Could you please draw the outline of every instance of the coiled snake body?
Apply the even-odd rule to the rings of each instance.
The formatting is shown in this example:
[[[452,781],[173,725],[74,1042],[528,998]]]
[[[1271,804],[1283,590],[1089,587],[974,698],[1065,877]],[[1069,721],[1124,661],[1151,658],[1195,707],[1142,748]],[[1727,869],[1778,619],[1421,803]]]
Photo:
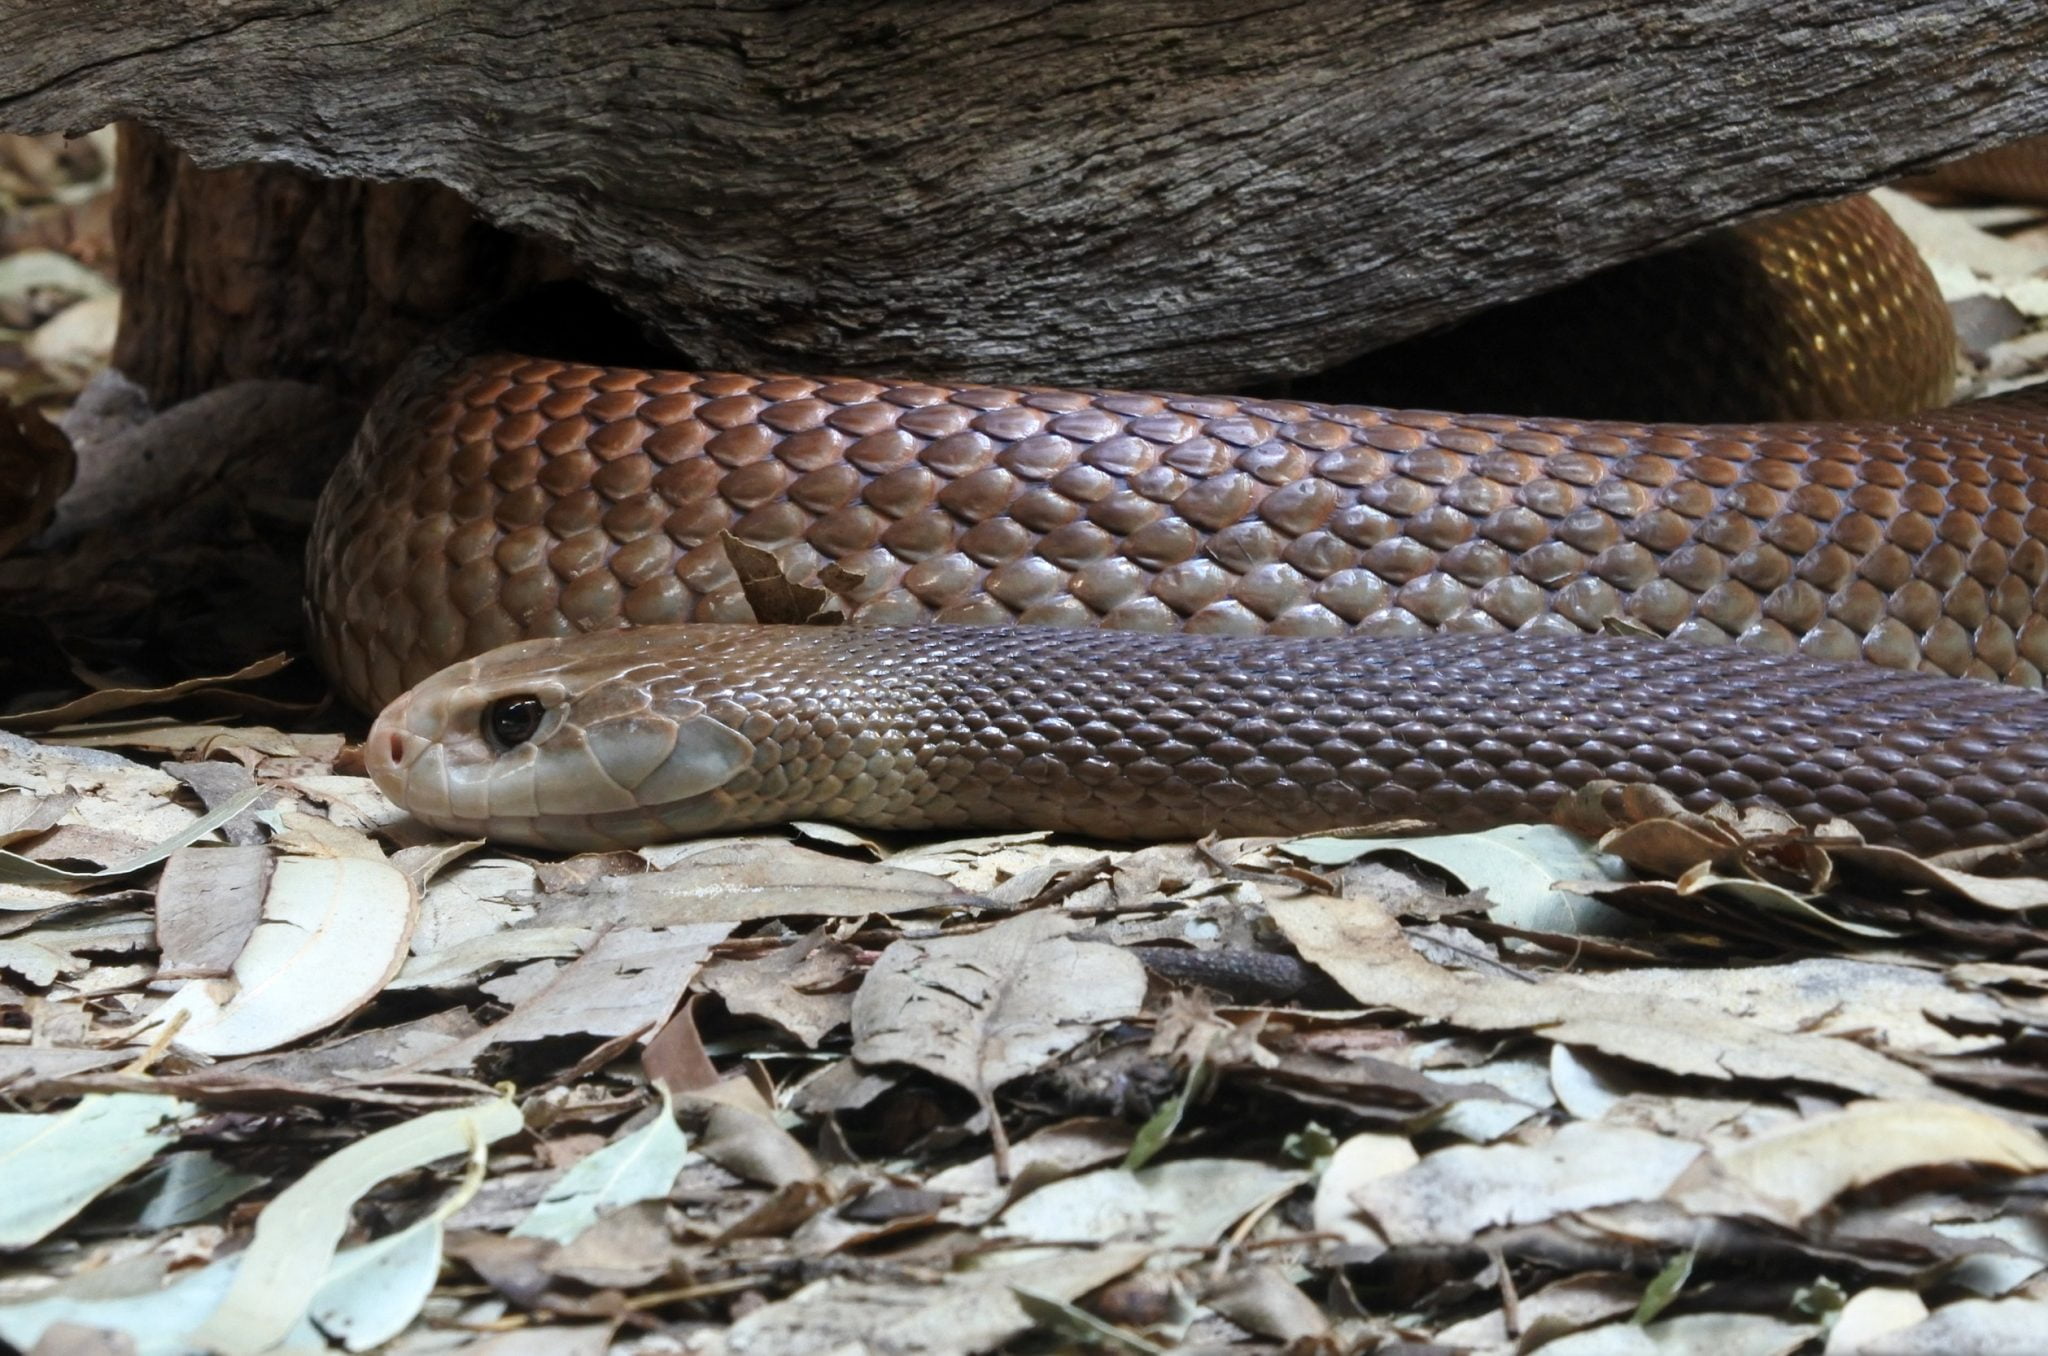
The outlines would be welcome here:
[[[1684,427],[1469,415],[1179,395],[602,368],[506,354],[426,352],[392,382],[323,502],[311,549],[313,624],[323,659],[351,700],[371,709],[461,660],[384,714],[366,749],[381,784],[428,821],[514,840],[587,847],[807,814],[886,826],[1062,827],[1120,837],[1301,829],[1417,812],[1460,826],[1542,816],[1560,795],[1599,776],[1659,782],[1690,801],[1766,802],[1923,847],[2006,840],[2048,826],[2048,700],[2029,690],[2048,669],[2048,397],[2027,393],[1919,415],[1853,422]],[[720,534],[772,550],[793,577],[832,563],[856,628],[662,627],[750,617]],[[1103,632],[894,629],[925,620],[1102,625]],[[1608,618],[1630,619],[1677,642],[1588,639]],[[495,645],[628,626],[659,629],[521,646],[473,661]]]

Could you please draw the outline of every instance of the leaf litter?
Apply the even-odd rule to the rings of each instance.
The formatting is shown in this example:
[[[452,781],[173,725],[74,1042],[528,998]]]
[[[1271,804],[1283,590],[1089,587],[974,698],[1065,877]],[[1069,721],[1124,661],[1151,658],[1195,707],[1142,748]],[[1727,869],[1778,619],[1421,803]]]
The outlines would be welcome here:
[[[0,562],[0,609],[70,579],[78,611],[9,621],[12,732],[0,744],[0,1182],[0,1253],[0,1340],[27,1351],[109,1334],[97,1349],[694,1352],[1096,1350],[1859,1353],[2038,1350],[2048,1323],[2045,845],[1919,859],[1757,815],[1691,815],[1639,794],[1606,821],[1572,805],[1556,824],[1468,836],[1342,835],[1119,848],[1038,834],[900,839],[825,827],[558,860],[435,838],[382,802],[344,738],[257,648],[155,675],[72,621],[147,612],[122,563],[161,549],[86,532],[74,554]],[[2048,320],[2039,217],[1902,211],[1911,229],[1954,241],[1939,272],[1949,295]],[[2039,335],[1982,323],[1973,378],[1997,383],[2048,356]],[[798,620],[831,622],[849,577],[788,585],[772,558],[746,560]],[[77,380],[54,335],[14,393],[60,416]],[[70,476],[63,448],[26,420],[0,432],[39,477]],[[110,294],[47,258],[22,269],[61,309]],[[264,524],[241,520],[211,567],[244,578]],[[37,489],[16,516],[32,533],[50,512]]]

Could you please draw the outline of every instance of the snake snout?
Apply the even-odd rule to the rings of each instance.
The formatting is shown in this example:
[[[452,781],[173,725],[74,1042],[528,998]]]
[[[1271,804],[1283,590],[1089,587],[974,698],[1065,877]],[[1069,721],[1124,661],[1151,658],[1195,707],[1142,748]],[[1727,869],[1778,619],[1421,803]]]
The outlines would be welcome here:
[[[373,781],[384,794],[396,803],[403,804],[405,790],[411,768],[432,741],[405,728],[409,702],[408,696],[402,696],[387,706],[374,723],[362,746],[365,765]]]

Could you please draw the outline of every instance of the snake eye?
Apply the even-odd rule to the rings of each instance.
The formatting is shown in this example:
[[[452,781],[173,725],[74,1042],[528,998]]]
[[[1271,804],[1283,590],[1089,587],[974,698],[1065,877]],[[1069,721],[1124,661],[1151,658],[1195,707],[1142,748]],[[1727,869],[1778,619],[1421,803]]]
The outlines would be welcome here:
[[[483,721],[484,732],[489,742],[502,752],[527,742],[538,730],[546,709],[540,700],[530,695],[518,695],[499,699],[486,708]]]

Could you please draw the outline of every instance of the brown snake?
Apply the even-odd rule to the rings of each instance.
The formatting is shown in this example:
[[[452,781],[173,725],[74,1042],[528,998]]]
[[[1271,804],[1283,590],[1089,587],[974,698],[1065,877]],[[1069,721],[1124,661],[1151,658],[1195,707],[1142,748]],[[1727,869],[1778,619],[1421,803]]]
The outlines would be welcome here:
[[[1285,831],[1419,813],[1460,827],[1542,816],[1560,796],[1599,777],[1658,782],[1690,803],[1768,803],[1925,848],[2007,840],[2048,826],[2048,697],[1935,674],[2039,685],[2048,664],[2048,397],[2029,393],[1882,421],[1683,427],[1489,416],[1161,394],[602,368],[500,353],[464,358],[428,351],[388,387],[323,502],[312,545],[312,614],[321,657],[351,700],[372,709],[459,660],[383,716],[366,748],[379,783],[422,818],[458,831],[578,848],[813,815],[884,827],[1056,827],[1118,837]],[[793,577],[834,563],[855,629],[667,628],[480,653],[521,638],[750,617],[719,536],[726,532],[774,552]],[[1102,625],[1101,632],[874,629],[927,620]],[[1585,637],[1619,617],[1684,642],[1735,642],[1741,649]],[[1841,276],[1845,337],[1879,302]]]

